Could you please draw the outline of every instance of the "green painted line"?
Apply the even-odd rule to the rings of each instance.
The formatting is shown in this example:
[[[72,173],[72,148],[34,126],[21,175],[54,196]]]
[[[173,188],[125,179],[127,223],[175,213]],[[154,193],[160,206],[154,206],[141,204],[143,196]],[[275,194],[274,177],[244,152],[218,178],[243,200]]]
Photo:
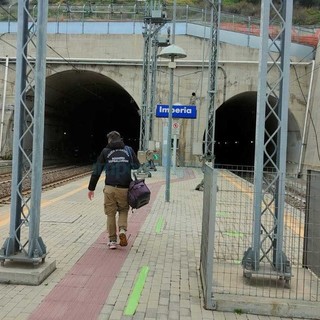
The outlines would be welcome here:
[[[164,221],[163,217],[159,217],[156,224],[156,228],[155,232],[158,234],[161,233],[164,223]]]
[[[124,311],[124,315],[133,315],[135,312],[138,305],[143,288],[149,271],[149,267],[147,266],[143,266],[140,271],[138,277],[135,282],[133,290],[130,295],[125,309]]]
[[[230,231],[228,232],[224,232],[225,235],[232,237],[243,237],[244,234],[240,232],[234,231]]]
[[[217,216],[226,216],[229,214],[226,212],[217,212],[217,214],[216,212]]]

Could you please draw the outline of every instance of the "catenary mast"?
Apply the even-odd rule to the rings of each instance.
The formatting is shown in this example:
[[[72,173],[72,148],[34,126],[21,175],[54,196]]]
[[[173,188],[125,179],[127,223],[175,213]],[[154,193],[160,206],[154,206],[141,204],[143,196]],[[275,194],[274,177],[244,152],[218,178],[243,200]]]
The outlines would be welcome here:
[[[46,255],[46,248],[39,233],[40,221],[40,208],[42,185],[43,148],[44,124],[45,92],[46,60],[46,41],[48,6],[48,0],[38,1],[36,18],[34,14],[34,8],[29,9],[29,0],[19,0],[18,5],[17,59],[16,68],[14,124],[12,172],[10,227],[9,237],[5,241],[0,252],[0,260],[3,265],[6,260],[28,262],[36,264],[44,260]],[[28,49],[32,45],[36,51],[36,57],[35,62],[28,57]],[[31,195],[25,195],[24,190],[31,185]]]

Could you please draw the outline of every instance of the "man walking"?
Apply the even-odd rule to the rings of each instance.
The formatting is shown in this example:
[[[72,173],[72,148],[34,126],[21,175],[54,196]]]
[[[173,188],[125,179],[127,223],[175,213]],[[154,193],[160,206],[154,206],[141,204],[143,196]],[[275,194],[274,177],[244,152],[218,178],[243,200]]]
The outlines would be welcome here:
[[[116,215],[118,211],[118,228],[119,232],[120,246],[127,246],[128,243],[126,235],[129,206],[127,196],[129,184],[132,180],[131,175],[131,170],[140,168],[140,164],[135,153],[131,147],[125,145],[120,135],[117,131],[111,131],[107,136],[108,142],[107,146],[102,150],[99,156],[92,172],[88,188],[88,197],[91,201],[94,196],[94,191],[101,174],[104,168],[106,174],[104,191],[104,211],[107,217],[107,231],[109,234],[109,242],[108,244],[110,249],[117,249],[117,226]]]

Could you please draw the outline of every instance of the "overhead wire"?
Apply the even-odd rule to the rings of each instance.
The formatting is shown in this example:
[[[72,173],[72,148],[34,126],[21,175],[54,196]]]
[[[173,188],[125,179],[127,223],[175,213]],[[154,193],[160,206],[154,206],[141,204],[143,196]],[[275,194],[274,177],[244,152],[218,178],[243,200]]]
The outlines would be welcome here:
[[[59,57],[68,65],[72,67],[72,69],[79,72],[83,70],[77,68],[77,66],[69,61],[68,58],[66,58],[58,52],[58,51],[48,44],[47,43],[47,47],[55,53]],[[4,33],[0,35],[0,40],[2,41],[11,47],[16,49],[16,47],[7,41],[1,38],[5,35],[9,33]],[[12,17],[12,18],[17,19],[16,17],[15,17],[10,13],[1,5],[0,6],[1,10],[2,9]],[[317,49],[313,49],[313,51],[301,59],[300,58],[300,62],[304,60],[309,55],[315,52],[316,50]],[[307,71],[306,74],[296,78],[296,79],[291,81],[291,83],[295,81],[297,81],[304,76],[309,74]],[[202,86],[203,77],[203,74],[202,76],[202,80],[200,77],[199,79],[197,89],[200,87],[200,82]],[[202,62],[202,69],[204,69],[204,61],[205,59],[203,55]],[[48,66],[47,65],[48,69],[49,69],[57,73],[52,67]],[[319,68],[320,68],[320,66],[315,68],[315,70]],[[29,56],[32,58],[34,57]],[[207,54],[208,56],[208,51]]]
[[[63,60],[67,65],[71,66],[71,69],[77,72],[83,71],[80,69],[61,54],[58,51],[48,44],[47,43],[47,47]],[[310,70],[299,76],[297,73],[296,67],[294,64],[293,67],[296,75],[295,79],[290,81],[291,84],[297,82],[305,102],[306,102],[306,98],[303,91],[301,84],[300,79],[306,76],[312,72]],[[317,154],[320,161],[320,151],[319,144],[317,136],[317,133],[312,115],[310,111],[309,112],[310,119],[316,138]],[[4,42],[7,45],[11,47],[16,49],[16,47],[9,42],[2,38],[9,33],[4,33],[0,35],[0,41]],[[203,88],[203,71],[199,78],[197,87],[195,93],[200,86],[201,93]],[[81,87],[89,93],[105,101],[104,97],[103,97],[92,91],[86,87]],[[299,63],[303,61],[311,54],[315,54],[317,48],[314,48],[312,52],[300,59]],[[13,18],[16,19],[8,10],[1,5],[0,4],[0,8],[3,10]],[[203,48],[202,69],[204,71],[204,63],[205,57],[204,50]],[[59,73],[52,67],[47,65],[47,68],[54,72],[54,74]],[[161,80],[161,65],[159,68],[159,80]],[[315,70],[320,69],[320,64],[313,69]],[[6,80],[11,84],[14,84],[14,82]],[[64,96],[67,97],[63,92],[60,93]],[[161,97],[159,95],[159,101],[161,101]],[[14,71],[11,67],[10,69]],[[57,88],[51,88],[56,89]],[[207,54],[208,56],[208,51]]]
[[[314,133],[316,147],[318,160],[320,161],[320,148],[319,144],[318,135],[314,121],[312,114],[312,112],[308,109],[306,109],[306,112],[308,113],[307,116],[309,116],[310,120]],[[307,99],[304,93],[302,88],[300,78],[302,77],[299,77],[295,65],[293,65],[293,68],[296,76],[296,80],[298,84],[303,98],[305,103],[306,103],[306,108],[307,108]],[[303,140],[302,143],[304,143]],[[316,69],[315,67],[314,70]],[[311,74],[312,76],[312,71]],[[319,69],[319,66],[318,67]]]
[[[72,67],[72,70],[79,72],[82,72],[82,70],[78,68],[75,64],[73,64],[66,58],[58,52],[58,51],[48,44],[46,44],[48,48],[54,52],[58,56],[68,65]],[[92,91],[86,87],[82,87],[80,88],[86,91],[92,95],[102,100],[103,101],[107,102],[107,100],[102,96]],[[1,41],[7,44],[13,48],[17,50],[16,46],[13,45],[7,41],[2,38],[4,35],[9,34],[8,31],[7,33],[3,33],[0,37],[0,41]],[[0,9],[4,10],[10,17],[16,20],[18,19],[4,7],[0,4]],[[54,74],[60,73],[50,66],[45,66],[50,70],[54,72]],[[12,72],[16,70],[10,67],[8,68],[12,70]],[[7,83],[14,84],[14,82],[7,81]],[[29,58],[36,59],[30,55],[29,54]],[[62,97],[63,96],[67,97],[68,96],[63,93]],[[51,87],[51,89],[58,90],[55,88]]]
[[[52,47],[51,46],[47,44],[47,47],[51,49],[54,52],[67,63],[67,64],[72,66],[76,71],[80,71],[81,70],[77,68],[76,65],[72,64],[68,59],[63,56]],[[4,35],[9,34],[8,32],[7,32],[0,35],[0,40],[2,41],[13,48],[17,49],[16,48],[15,46],[5,40],[1,39]],[[0,5],[0,9],[4,10],[10,17],[16,20],[17,20],[17,17],[13,16],[3,5]],[[299,62],[301,62],[307,58],[308,56],[316,51],[316,48],[314,48],[312,52],[300,59]],[[202,59],[203,61],[205,60],[203,59]],[[306,74],[308,74],[307,72]]]

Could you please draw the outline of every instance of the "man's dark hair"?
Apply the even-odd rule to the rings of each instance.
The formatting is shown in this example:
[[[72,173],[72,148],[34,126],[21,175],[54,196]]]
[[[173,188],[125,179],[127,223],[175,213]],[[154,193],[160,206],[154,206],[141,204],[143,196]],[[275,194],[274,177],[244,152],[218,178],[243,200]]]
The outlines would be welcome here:
[[[116,131],[112,131],[107,134],[108,143],[112,142],[119,141],[121,140],[121,136],[119,132]]]

